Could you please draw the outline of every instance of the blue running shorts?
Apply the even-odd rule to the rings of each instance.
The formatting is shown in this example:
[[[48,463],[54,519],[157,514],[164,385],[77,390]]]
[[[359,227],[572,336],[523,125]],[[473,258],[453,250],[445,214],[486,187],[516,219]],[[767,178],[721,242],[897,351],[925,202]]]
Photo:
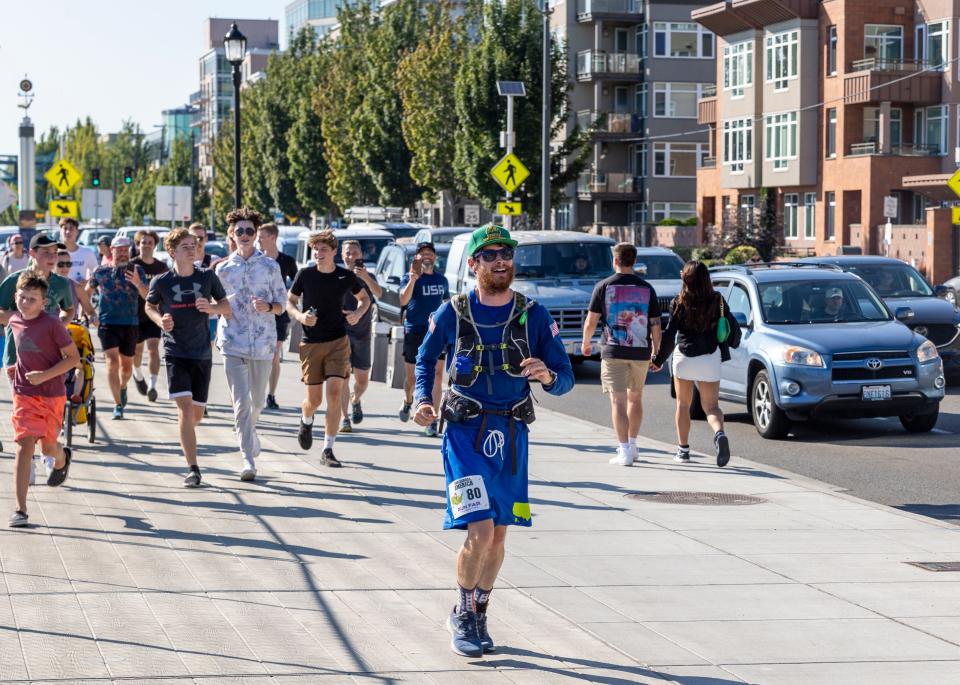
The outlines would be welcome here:
[[[443,529],[465,529],[469,523],[493,518],[495,525],[532,526],[532,519],[528,497],[528,427],[511,417],[488,415],[486,427],[480,441],[480,450],[476,451],[476,438],[482,422],[481,416],[456,424],[446,423],[442,445],[446,485],[446,511]],[[517,472],[513,475],[508,421],[514,421]]]

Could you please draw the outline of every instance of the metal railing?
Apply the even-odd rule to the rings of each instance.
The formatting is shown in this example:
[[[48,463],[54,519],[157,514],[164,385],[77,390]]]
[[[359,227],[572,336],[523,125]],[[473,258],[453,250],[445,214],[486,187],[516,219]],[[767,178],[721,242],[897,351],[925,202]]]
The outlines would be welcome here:
[[[579,177],[577,187],[578,193],[585,194],[603,193],[624,194],[632,194],[637,192],[637,177],[628,173],[600,172],[586,172]]]
[[[937,68],[942,68],[943,65],[921,60],[891,60],[880,58],[864,58],[866,59],[855,60],[851,62],[851,71],[879,71],[902,72],[914,72]]]
[[[625,113],[605,112],[593,110],[582,110],[577,112],[577,124],[583,130],[591,128],[598,132],[605,133],[622,133],[627,134],[639,132],[641,128],[640,123],[640,115],[633,113]]]
[[[633,14],[642,15],[643,9],[643,4],[641,0],[577,0],[577,4],[576,11],[578,16],[604,13],[617,14]]]
[[[939,145],[913,144],[903,144],[891,145],[889,156],[934,156],[939,154]],[[880,147],[878,141],[867,141],[865,142],[851,144],[850,149],[849,156],[864,156],[884,154],[880,152]]]
[[[586,50],[577,53],[577,67],[576,72],[578,78],[588,78],[595,74],[639,74],[641,69],[641,58],[637,55],[622,53],[608,53],[600,51]]]

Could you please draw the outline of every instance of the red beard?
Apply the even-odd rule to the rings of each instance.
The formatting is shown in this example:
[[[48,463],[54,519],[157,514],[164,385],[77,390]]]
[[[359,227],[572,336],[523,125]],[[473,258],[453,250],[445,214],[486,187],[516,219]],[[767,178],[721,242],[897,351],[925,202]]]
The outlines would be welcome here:
[[[477,275],[478,284],[482,290],[491,293],[500,293],[509,289],[514,278],[514,268],[512,264],[506,267],[506,272],[502,274],[496,274],[491,270],[481,270]]]

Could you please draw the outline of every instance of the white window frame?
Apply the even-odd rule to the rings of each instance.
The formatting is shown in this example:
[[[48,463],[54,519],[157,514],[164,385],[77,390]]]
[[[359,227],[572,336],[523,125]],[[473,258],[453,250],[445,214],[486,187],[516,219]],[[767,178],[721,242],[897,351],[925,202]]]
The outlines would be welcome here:
[[[696,178],[695,170],[701,168],[703,159],[709,148],[706,143],[655,142],[653,146],[654,155],[653,168],[653,176],[664,178]],[[689,176],[679,175],[671,173],[672,161],[672,155],[681,152],[694,154],[694,174]],[[658,173],[658,158],[662,159],[663,173]]]
[[[922,45],[923,51],[922,60],[928,63],[930,67],[939,67],[943,68],[949,63],[951,50],[950,41],[950,19],[944,19],[939,21],[926,23],[923,27],[924,38]],[[940,55],[934,55],[930,54],[930,47],[931,38],[937,36],[941,38],[941,46]]]
[[[703,97],[704,88],[707,84],[688,82],[654,82],[654,118],[677,118],[696,119],[698,115],[696,103]],[[678,114],[673,99],[674,92],[694,95],[694,104],[693,111],[689,114]],[[663,113],[658,113],[658,98],[663,95]]]
[[[797,159],[798,132],[797,111],[765,116],[766,161],[773,161],[773,168],[778,171],[787,169],[789,160]]]
[[[723,89],[731,92],[731,97],[736,98],[743,97],[745,88],[753,86],[753,68],[754,40],[749,40],[731,44],[725,45],[723,49]]]
[[[713,59],[715,52],[715,38],[711,32],[699,24],[691,22],[654,22],[654,57],[677,59]],[[673,32],[682,33],[696,33],[696,42],[694,54],[688,55],[670,55],[671,36]],[[657,52],[657,35],[662,34],[664,38],[663,42],[665,53]],[[708,55],[703,49],[705,38],[710,48]]]
[[[816,238],[816,192],[808,192],[804,194],[804,239],[812,240]]]
[[[667,218],[677,218],[682,220],[694,217],[696,217],[696,202],[654,202],[652,212],[652,223],[656,224]],[[675,214],[681,214],[685,216],[675,216]]]
[[[837,120],[837,108],[827,108],[826,113],[825,150],[825,158],[834,160],[837,156]]]
[[[896,24],[864,24],[864,59],[868,58],[867,51],[867,44],[869,39],[874,39],[877,43],[877,52],[873,59],[875,59],[877,65],[881,65],[902,62],[904,58],[904,45],[903,26]],[[899,44],[899,56],[895,59],[889,61],[881,56],[883,45],[888,42],[895,42]],[[875,33],[870,35],[870,29],[897,29],[898,35],[879,35]]]
[[[924,126],[922,130],[923,138],[922,143],[928,145],[936,144],[938,147],[938,156],[945,156],[947,152],[949,121],[949,105],[945,104],[928,107],[923,111]],[[940,125],[940,131],[939,140],[933,141],[930,140],[930,127],[932,121],[939,121]]]
[[[765,56],[766,60],[766,83],[773,83],[776,91],[782,91],[788,88],[790,80],[796,79],[798,75],[799,51],[799,30],[791,30],[767,35],[765,40],[766,48]]]
[[[838,38],[836,25],[830,25],[828,28],[828,35],[827,44],[828,50],[827,65],[827,76],[837,75]]]
[[[794,240],[799,239],[799,193],[785,193],[784,198],[783,223],[784,227],[784,235],[786,240]]]
[[[648,55],[647,51],[648,47],[648,25],[645,23],[637,27],[635,39],[636,39],[637,54],[641,59],[645,59]]]
[[[880,127],[880,107],[875,107],[865,106],[863,110],[863,142],[868,142],[868,123],[875,123],[877,150],[879,153]],[[902,146],[902,131],[903,129],[902,108],[891,108],[890,121],[891,137],[890,146]],[[895,122],[897,135],[893,135],[894,127]]]
[[[730,174],[744,173],[744,164],[752,163],[753,137],[753,118],[748,117],[744,118],[723,120],[723,164],[730,167]]]

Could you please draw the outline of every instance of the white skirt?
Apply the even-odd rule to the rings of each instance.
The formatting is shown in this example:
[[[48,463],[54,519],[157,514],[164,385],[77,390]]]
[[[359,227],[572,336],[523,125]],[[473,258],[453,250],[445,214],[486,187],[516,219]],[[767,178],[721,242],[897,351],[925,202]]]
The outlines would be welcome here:
[[[674,351],[672,356],[673,370],[673,375],[684,380],[710,382],[719,382],[721,375],[721,356],[719,348],[711,354],[688,357],[682,354],[678,346]]]

